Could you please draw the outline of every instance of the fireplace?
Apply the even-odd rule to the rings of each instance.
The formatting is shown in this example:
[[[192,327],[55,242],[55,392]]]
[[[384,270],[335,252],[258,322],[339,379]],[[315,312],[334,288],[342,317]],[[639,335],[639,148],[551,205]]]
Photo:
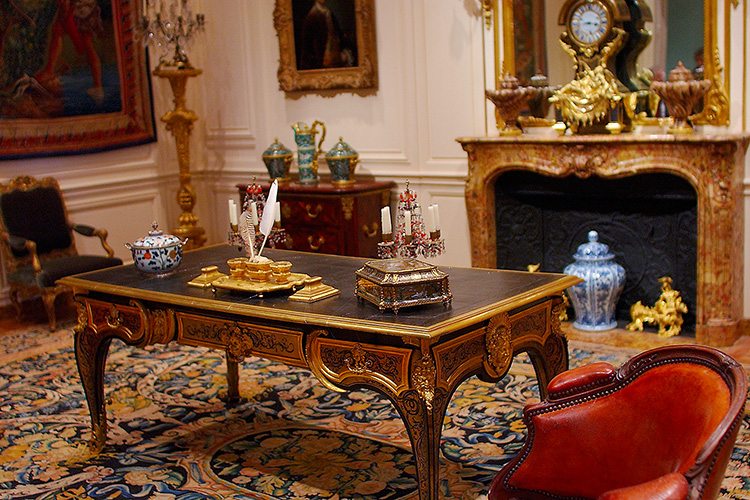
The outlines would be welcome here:
[[[620,324],[630,320],[629,306],[639,300],[648,305],[654,304],[660,294],[659,278],[668,275],[688,307],[688,312],[683,317],[682,332],[694,334],[695,323],[697,244],[697,198],[694,188],[683,178],[670,174],[650,173],[615,179],[567,177],[556,178],[521,170],[513,170],[500,175],[495,183],[496,244],[496,268],[526,270],[529,264],[539,264],[542,271],[562,272],[571,262],[579,244],[587,242],[587,231],[596,230],[599,234],[599,241],[608,245],[618,263],[626,270],[626,282],[616,308],[616,318]]]
[[[547,137],[525,135],[458,139],[468,154],[469,174],[466,185],[466,203],[470,229],[473,267],[495,267],[501,262],[498,251],[507,235],[499,234],[498,197],[505,197],[505,186],[529,174],[537,175],[537,181],[523,182],[521,194],[547,189],[558,193],[579,195],[578,206],[591,199],[592,193],[609,181],[625,181],[624,187],[616,188],[622,206],[637,206],[639,196],[658,196],[671,199],[680,207],[673,231],[679,231],[681,243],[694,239],[695,251],[689,264],[681,252],[674,255],[682,260],[675,265],[695,269],[694,299],[689,285],[675,286],[693,302],[696,342],[719,346],[732,344],[740,334],[742,315],[744,210],[742,204],[742,184],[744,172],[744,158],[750,135],[726,135],[708,136],[694,134],[685,137],[624,135],[618,136],[598,135]],[[519,218],[515,225],[515,231],[534,231],[534,224]],[[601,228],[591,228],[599,230],[605,243],[612,245]],[[586,237],[580,237],[571,247],[584,242]],[[529,214],[528,208],[517,212]],[[690,223],[692,209],[695,222]],[[580,228],[584,235],[589,228]],[[630,217],[621,214],[622,221]],[[691,202],[695,209],[686,208]],[[644,295],[644,304],[650,300]]]

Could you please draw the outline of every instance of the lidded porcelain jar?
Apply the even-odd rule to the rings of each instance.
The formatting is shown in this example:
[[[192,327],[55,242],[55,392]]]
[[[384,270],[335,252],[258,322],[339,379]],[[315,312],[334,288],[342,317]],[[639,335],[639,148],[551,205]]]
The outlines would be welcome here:
[[[575,262],[569,265],[564,269],[564,273],[576,276],[585,281],[569,288],[568,292],[575,311],[575,319],[573,326],[581,330],[596,331],[602,331],[612,329],[616,327],[615,313],[616,305],[624,286],[625,280],[625,269],[614,261],[614,256],[607,245],[598,242],[598,232],[589,230],[588,237],[588,242],[579,246],[577,251],[574,255]]]
[[[182,259],[183,247],[188,240],[186,237],[184,240],[172,235],[165,235],[162,231],[158,229],[158,223],[154,221],[148,235],[138,239],[133,244],[125,243],[126,247],[131,250],[135,266],[140,270],[147,273],[160,274],[167,273],[177,268],[180,264]]]
[[[284,183],[290,181],[289,172],[293,157],[293,152],[287,148],[276,138],[274,142],[262,153],[262,159],[265,164],[270,176],[271,181],[276,180],[280,183]]]
[[[354,177],[354,171],[359,161],[358,153],[340,137],[338,142],[325,156],[327,164],[332,174],[332,183],[341,186],[351,185],[355,182]]]

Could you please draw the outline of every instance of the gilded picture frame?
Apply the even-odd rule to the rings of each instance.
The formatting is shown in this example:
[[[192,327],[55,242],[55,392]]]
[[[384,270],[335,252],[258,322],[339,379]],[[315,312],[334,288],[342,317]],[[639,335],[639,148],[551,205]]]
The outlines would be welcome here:
[[[9,159],[89,153],[153,142],[156,138],[147,54],[135,31],[141,0],[89,0],[73,3],[54,0],[39,0],[35,2],[0,2],[0,159]]]
[[[378,81],[374,8],[374,0],[276,0],[274,14],[274,25],[279,41],[280,53],[278,75],[280,89],[286,92],[313,91],[336,89],[377,89]]]

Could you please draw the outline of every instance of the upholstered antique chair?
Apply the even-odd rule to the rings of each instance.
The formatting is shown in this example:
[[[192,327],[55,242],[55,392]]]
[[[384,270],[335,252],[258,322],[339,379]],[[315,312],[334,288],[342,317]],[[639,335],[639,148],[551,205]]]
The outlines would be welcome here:
[[[617,370],[607,363],[597,363],[564,372],[549,381],[549,396],[540,403],[528,405],[523,411],[527,430],[526,442],[516,457],[503,467],[490,484],[488,500],[592,499],[611,500],[641,500],[716,499],[739,429],[747,396],[747,378],[740,364],[716,349],[698,346],[667,346],[647,351],[636,356]]]
[[[107,231],[83,225],[76,225],[69,222],[66,208],[58,182],[52,178],[37,179],[27,176],[19,176],[0,186],[0,245],[6,278],[10,291],[10,298],[20,318],[22,312],[21,300],[36,295],[41,295],[48,317],[50,329],[55,330],[55,298],[70,288],[54,283],[58,278],[122,264],[122,260],[113,256],[115,251],[106,243]],[[73,231],[85,236],[98,236],[107,256],[79,255],[76,248]]]

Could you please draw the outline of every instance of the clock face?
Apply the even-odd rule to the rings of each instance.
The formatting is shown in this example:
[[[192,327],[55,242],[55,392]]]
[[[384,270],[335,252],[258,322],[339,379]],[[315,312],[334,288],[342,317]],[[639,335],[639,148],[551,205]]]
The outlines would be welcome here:
[[[576,7],[571,16],[569,23],[570,34],[578,41],[583,44],[595,44],[602,40],[604,36],[610,28],[609,14],[607,10],[601,3],[595,2],[588,2],[580,4]]]

